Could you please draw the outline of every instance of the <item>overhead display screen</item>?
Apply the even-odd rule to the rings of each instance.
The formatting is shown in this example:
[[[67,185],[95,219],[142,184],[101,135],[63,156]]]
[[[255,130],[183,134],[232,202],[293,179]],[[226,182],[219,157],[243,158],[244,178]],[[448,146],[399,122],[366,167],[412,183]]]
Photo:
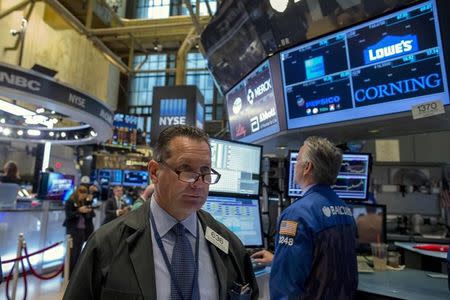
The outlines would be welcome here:
[[[262,64],[230,91],[226,95],[227,110],[228,112],[231,136],[232,140],[236,140],[244,142],[252,142],[278,132],[280,130],[273,86],[269,61],[267,60]]]
[[[412,106],[426,102],[439,100],[445,105],[449,104],[448,88],[435,1],[429,1],[354,27],[330,36],[282,52],[280,56],[287,118],[288,129],[305,127],[395,113],[411,110]]]

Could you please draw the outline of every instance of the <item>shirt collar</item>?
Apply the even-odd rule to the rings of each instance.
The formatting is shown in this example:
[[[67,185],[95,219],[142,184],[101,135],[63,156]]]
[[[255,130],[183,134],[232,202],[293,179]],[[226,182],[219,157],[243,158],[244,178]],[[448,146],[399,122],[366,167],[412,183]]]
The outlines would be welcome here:
[[[178,221],[173,217],[166,212],[163,208],[161,208],[155,199],[155,195],[152,195],[151,200],[150,206],[156,225],[158,232],[161,237],[165,236]],[[187,218],[181,221],[182,225],[195,237],[197,237],[197,214],[193,213]]]
[[[300,195],[302,197],[313,187],[317,184],[311,184],[302,189],[302,191]]]

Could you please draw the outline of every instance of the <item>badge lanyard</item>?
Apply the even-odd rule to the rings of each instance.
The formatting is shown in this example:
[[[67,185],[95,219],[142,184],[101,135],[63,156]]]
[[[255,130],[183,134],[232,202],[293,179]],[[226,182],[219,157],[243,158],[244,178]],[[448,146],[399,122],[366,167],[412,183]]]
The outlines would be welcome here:
[[[171,280],[174,284],[178,294],[183,300],[185,295],[183,295],[179,284],[176,278],[170,262],[169,261],[168,257],[163,245],[161,236],[160,236],[156,226],[152,212],[150,212],[152,226],[154,233],[155,239],[160,249],[167,268],[170,274]],[[199,299],[199,295],[195,295],[198,293],[198,289],[196,288],[198,279],[199,257],[199,226],[197,221],[197,233],[195,247],[195,257],[194,278],[192,288],[192,299]]]

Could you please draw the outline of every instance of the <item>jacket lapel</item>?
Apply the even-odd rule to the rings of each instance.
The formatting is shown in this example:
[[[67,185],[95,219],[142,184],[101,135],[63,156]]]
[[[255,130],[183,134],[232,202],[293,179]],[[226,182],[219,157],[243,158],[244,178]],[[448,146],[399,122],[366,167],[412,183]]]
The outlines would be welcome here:
[[[223,262],[223,259],[221,258],[217,248],[213,244],[206,240],[208,247],[216,272],[219,285],[219,299],[227,299],[227,285],[228,271],[226,267]],[[208,222],[201,213],[198,213],[199,220],[202,225],[203,232],[205,232],[207,226],[211,225],[210,227],[214,230],[217,231],[211,224],[208,224]]]
[[[156,287],[152,244],[151,233],[148,219],[150,206],[149,205],[150,201],[147,201],[141,209],[136,210],[134,215],[129,215],[125,221],[126,225],[136,230],[136,231],[129,236],[126,240],[131,261],[141,290],[145,299],[156,299]]]

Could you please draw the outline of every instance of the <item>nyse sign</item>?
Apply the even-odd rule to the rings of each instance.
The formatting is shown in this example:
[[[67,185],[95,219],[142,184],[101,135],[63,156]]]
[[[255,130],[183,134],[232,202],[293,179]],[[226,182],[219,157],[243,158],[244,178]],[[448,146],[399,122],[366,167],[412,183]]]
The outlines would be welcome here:
[[[169,116],[165,117],[160,117],[159,121],[159,125],[161,126],[180,125],[185,125],[186,123],[186,117],[184,116]]]

